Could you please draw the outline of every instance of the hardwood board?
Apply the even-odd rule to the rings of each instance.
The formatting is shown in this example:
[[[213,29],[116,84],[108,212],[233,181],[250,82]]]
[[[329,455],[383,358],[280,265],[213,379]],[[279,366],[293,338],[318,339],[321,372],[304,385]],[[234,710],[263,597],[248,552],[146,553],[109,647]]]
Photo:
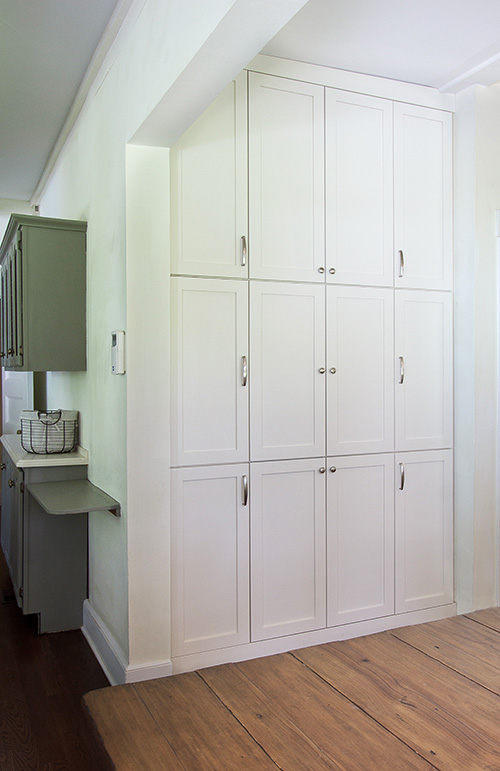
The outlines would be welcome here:
[[[165,767],[173,771],[183,768],[156,722],[151,719],[151,715],[132,685],[96,691],[86,694],[83,701],[89,711],[98,733],[115,767],[121,771],[156,771]]]
[[[288,653],[266,658],[204,670],[199,673],[257,742],[266,748],[277,764],[288,771],[297,771],[330,768],[348,771],[381,771],[430,769],[429,765]]]
[[[169,678],[165,678],[138,683],[134,686],[136,691],[158,726],[168,738],[170,744],[182,767],[194,771],[227,771],[231,769],[276,769],[276,765],[222,704],[197,673],[188,673]],[[145,768],[157,771],[161,766],[147,766]],[[133,767],[144,771],[144,767],[137,764]]]
[[[500,631],[500,608],[495,607],[466,614],[466,617],[478,623],[489,627],[498,631]]]
[[[393,636],[437,660],[495,693],[500,694],[500,634],[488,627],[474,622],[467,618],[461,616],[390,631]]]
[[[439,769],[443,771],[483,771],[487,768],[500,768],[500,745],[498,741],[498,721],[500,707],[497,696],[395,638],[388,632],[366,637],[302,650],[294,654],[328,682]]]

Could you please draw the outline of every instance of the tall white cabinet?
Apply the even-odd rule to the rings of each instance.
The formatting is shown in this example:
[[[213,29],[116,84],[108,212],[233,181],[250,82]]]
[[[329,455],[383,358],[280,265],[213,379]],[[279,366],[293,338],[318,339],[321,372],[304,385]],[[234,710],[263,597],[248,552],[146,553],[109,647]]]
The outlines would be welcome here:
[[[401,98],[405,88],[358,77],[359,90],[346,88],[343,75],[330,70],[301,65],[261,57],[233,81],[172,149],[172,634],[175,671],[397,625],[453,614],[453,407],[451,197],[452,115],[429,90],[410,87],[407,104]]]

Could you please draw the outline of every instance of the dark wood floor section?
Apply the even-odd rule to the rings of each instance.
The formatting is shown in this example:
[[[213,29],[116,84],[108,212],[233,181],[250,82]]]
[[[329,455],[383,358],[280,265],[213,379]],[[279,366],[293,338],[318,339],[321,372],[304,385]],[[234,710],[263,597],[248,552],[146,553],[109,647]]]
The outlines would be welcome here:
[[[84,699],[97,731],[117,771],[157,771],[164,769],[192,771],[229,771],[261,769],[289,771],[427,771],[500,771],[500,609],[491,609],[459,617],[305,649],[290,653],[89,693]]]
[[[75,631],[46,635],[35,635],[34,619],[24,617],[13,599],[11,585],[3,556],[0,549],[0,668],[0,771],[98,771],[109,766],[103,763],[101,750],[96,745],[82,702],[82,696],[86,691],[107,686],[107,680],[81,632]]]

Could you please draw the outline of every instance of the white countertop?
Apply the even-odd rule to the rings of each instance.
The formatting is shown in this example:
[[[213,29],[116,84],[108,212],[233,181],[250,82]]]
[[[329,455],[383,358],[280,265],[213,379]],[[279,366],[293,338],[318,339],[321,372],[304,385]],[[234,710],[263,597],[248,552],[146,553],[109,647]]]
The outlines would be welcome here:
[[[0,441],[3,446],[16,466],[21,468],[34,467],[70,466],[77,465],[88,465],[88,451],[78,446],[75,450],[69,453],[56,453],[47,455],[27,453],[22,447],[19,435],[13,435],[5,434],[0,437]]]

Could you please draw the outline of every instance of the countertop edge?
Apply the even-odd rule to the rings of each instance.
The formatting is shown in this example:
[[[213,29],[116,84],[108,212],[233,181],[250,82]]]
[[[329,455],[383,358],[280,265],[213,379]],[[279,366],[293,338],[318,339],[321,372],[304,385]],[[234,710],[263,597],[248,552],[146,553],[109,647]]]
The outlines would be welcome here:
[[[42,467],[75,466],[84,466],[88,465],[88,451],[80,446],[70,453],[60,453],[43,455],[39,454],[28,453],[23,449],[18,435],[5,434],[0,436],[0,441],[14,464],[19,468]]]

